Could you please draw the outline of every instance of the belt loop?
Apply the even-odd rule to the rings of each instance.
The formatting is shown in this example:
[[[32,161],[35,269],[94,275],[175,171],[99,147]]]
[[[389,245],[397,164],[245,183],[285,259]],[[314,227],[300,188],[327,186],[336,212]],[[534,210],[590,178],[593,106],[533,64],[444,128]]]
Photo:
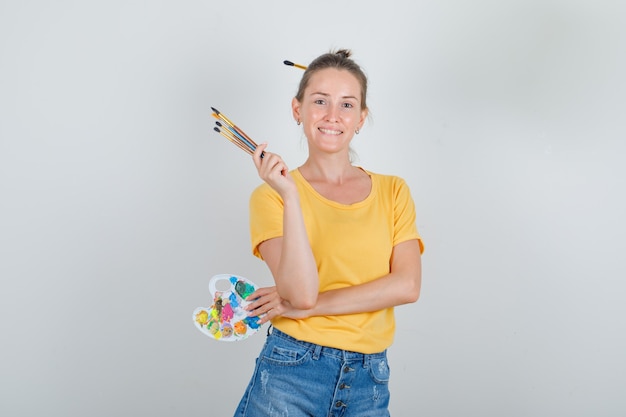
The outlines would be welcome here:
[[[363,355],[363,368],[367,369],[369,366],[370,360],[370,355],[364,354]]]
[[[320,356],[322,348],[322,346],[316,344],[313,351],[313,360],[318,360]]]

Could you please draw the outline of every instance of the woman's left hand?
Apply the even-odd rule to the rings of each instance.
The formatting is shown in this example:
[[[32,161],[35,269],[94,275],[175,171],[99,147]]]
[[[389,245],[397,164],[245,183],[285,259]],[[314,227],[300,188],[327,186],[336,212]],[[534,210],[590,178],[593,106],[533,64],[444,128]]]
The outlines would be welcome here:
[[[311,310],[301,310],[293,308],[290,303],[279,296],[275,286],[260,288],[248,296],[246,300],[251,301],[245,308],[249,313],[250,316],[258,316],[260,325],[278,317],[284,317],[294,319],[301,319],[309,317]]]

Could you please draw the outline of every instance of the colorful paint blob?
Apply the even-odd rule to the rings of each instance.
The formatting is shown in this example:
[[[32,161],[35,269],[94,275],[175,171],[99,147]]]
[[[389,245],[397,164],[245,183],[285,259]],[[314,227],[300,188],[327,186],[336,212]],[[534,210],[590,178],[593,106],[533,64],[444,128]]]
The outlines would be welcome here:
[[[245,339],[260,329],[259,317],[249,317],[244,307],[249,303],[246,298],[256,290],[256,286],[250,281],[240,276],[228,274],[220,274],[211,278],[209,285],[212,303],[210,307],[198,307],[193,314],[193,320],[196,327],[204,334],[216,340],[223,341],[236,341]],[[221,281],[231,285],[227,290],[217,291],[217,284]]]

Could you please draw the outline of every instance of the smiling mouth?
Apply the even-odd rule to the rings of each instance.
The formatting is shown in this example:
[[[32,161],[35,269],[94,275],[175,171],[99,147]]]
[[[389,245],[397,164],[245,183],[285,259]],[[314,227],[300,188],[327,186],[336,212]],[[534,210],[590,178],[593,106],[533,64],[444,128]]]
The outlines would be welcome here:
[[[329,135],[339,135],[343,133],[342,131],[329,129],[319,128],[318,130],[323,133]]]

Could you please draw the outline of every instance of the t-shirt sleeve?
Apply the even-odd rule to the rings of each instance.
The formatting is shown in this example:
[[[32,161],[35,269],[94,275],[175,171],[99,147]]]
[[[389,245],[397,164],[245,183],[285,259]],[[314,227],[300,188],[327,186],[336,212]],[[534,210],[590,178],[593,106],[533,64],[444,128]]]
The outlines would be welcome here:
[[[409,187],[403,179],[397,177],[394,187],[394,237],[393,244],[394,246],[405,241],[416,239],[419,241],[420,251],[424,252],[424,245],[421,237],[418,232],[416,225],[416,216],[415,205],[411,195]]]
[[[253,255],[263,259],[258,249],[259,245],[263,242],[269,239],[283,236],[283,201],[275,190],[265,183],[255,189],[252,193],[249,202],[249,210],[250,232],[252,251]]]

